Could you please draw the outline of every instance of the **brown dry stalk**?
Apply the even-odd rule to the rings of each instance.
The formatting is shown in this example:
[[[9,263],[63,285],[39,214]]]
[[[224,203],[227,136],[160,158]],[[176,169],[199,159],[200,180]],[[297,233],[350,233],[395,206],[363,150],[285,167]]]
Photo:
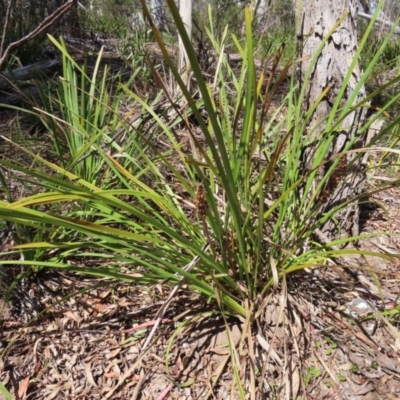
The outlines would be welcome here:
[[[198,186],[197,190],[196,201],[197,212],[200,220],[203,221],[205,218],[209,207],[205,196],[205,191],[204,187],[202,183],[201,182]]]
[[[334,192],[339,185],[342,180],[346,177],[347,171],[347,160],[345,156],[343,156],[329,178],[324,189],[321,192],[317,200],[323,203],[327,202],[329,198]]]

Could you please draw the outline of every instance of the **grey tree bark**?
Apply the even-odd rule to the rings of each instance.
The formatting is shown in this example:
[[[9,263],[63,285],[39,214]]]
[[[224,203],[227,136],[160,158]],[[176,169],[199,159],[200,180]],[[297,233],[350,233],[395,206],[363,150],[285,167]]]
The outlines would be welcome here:
[[[162,31],[165,29],[166,19],[166,13],[165,15],[166,7],[166,3],[161,0],[151,0],[150,2],[150,6],[151,14],[153,18],[153,20],[158,30]]]
[[[333,1],[319,0],[297,0],[301,2],[301,13],[298,25],[298,35],[300,46],[300,57],[309,56],[310,59],[299,64],[298,75],[300,85],[304,85],[304,78],[312,58],[323,40],[338,20],[348,11],[349,14],[328,40],[321,54],[313,68],[310,80],[307,84],[304,108],[309,109],[327,87],[331,88],[316,110],[309,125],[309,129],[313,129],[317,123],[326,117],[330,113],[340,88],[356,52],[357,46],[357,24],[358,0],[337,0]],[[348,155],[334,173],[333,179],[338,179],[338,174],[342,183],[332,190],[327,199],[323,200],[322,212],[327,211],[364,191],[365,180],[365,170],[362,159],[357,160],[350,170],[347,166],[354,159],[354,155]],[[333,155],[343,151],[347,143],[358,134],[358,129],[365,122],[366,116],[364,109],[358,109],[347,116],[336,133],[334,141],[326,157],[326,161]],[[335,223],[331,220],[326,223],[322,230],[324,236],[330,239],[337,236],[338,232],[347,236],[350,231],[354,235],[358,234],[359,205],[356,203],[335,215],[340,224]],[[353,71],[344,96],[344,102],[351,95],[360,79],[361,74],[358,64]],[[309,149],[304,152],[303,161],[304,165],[312,165],[314,152]],[[366,96],[364,86],[357,94],[355,102],[359,102]],[[325,126],[323,123],[313,134],[320,135],[324,130]],[[357,142],[357,148],[365,144],[366,138],[360,138]],[[324,167],[326,171],[330,164]]]
[[[179,53],[178,68],[182,78],[184,82],[189,88],[190,80],[190,74],[191,68],[188,56],[180,35],[179,36]],[[182,21],[185,26],[187,34],[191,40],[192,36],[192,16],[193,4],[192,0],[180,0],[179,5],[179,10]],[[178,88],[178,94],[180,91]]]
[[[271,3],[271,0],[267,1],[268,0],[257,0],[254,4],[254,8],[253,13],[254,17],[259,25],[261,26],[266,23],[266,15],[267,13],[268,7]]]

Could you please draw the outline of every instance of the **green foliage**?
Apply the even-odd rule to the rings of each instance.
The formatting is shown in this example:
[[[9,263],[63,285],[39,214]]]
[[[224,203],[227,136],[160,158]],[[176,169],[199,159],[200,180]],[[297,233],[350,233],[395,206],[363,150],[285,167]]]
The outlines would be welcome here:
[[[151,83],[152,77],[151,67],[149,67],[148,58],[147,44],[153,40],[151,30],[144,29],[142,30],[138,29],[132,33],[128,33],[123,37],[118,49],[124,59],[131,64],[135,69],[135,81],[140,82],[145,92],[147,88],[148,83]]]
[[[290,28],[280,27],[273,29],[267,30],[265,34],[261,36],[258,46],[260,49],[259,53],[262,58],[266,54],[272,52],[276,53],[282,46],[284,50],[282,57],[282,66],[291,63],[295,59],[296,51],[296,37],[293,26]]]
[[[129,28],[129,16],[136,12],[140,12],[140,8],[138,2],[134,1],[134,2],[127,0],[100,0],[90,4],[85,4],[86,10],[82,12],[80,20],[85,23],[90,31],[109,37],[120,37],[121,34],[125,34]]]
[[[101,15],[95,11],[87,12],[87,20],[85,21],[87,25],[89,30],[98,34],[101,36],[119,38],[125,35],[130,31],[129,20],[127,17],[128,13],[124,14],[112,12],[106,9]]]
[[[250,13],[246,10],[246,40],[244,46],[233,36],[233,41],[243,60],[240,75],[236,76],[223,52],[227,31],[217,40],[210,15],[209,38],[218,54],[219,60],[215,81],[210,85],[205,80],[175,5],[170,1],[169,6],[186,47],[201,96],[195,101],[183,83],[157,31],[154,34],[188,104],[188,109],[167,124],[147,101],[126,87],[121,86],[134,103],[153,119],[169,148],[166,152],[159,151],[153,140],[137,130],[123,147],[111,139],[123,122],[118,120],[115,105],[110,107],[104,79],[96,82],[96,73],[89,79],[84,68],[77,67],[60,44],[64,59],[64,77],[58,99],[60,117],[49,111],[44,120],[53,131],[54,146],[58,155],[59,164],[48,161],[26,149],[20,149],[46,168],[37,171],[2,159],[0,163],[36,178],[45,191],[11,203],[1,202],[0,213],[7,221],[26,224],[43,231],[48,240],[20,245],[17,249],[57,249],[49,260],[36,265],[73,270],[92,275],[145,283],[164,278],[174,284],[183,275],[191,287],[209,299],[215,299],[217,289],[221,307],[245,317],[244,301],[258,302],[257,298],[277,286],[284,275],[307,267],[322,266],[328,258],[361,253],[350,249],[337,250],[336,246],[358,238],[337,240],[322,246],[310,243],[314,231],[339,210],[351,203],[353,198],[325,214],[320,214],[320,196],[344,153],[338,154],[316,188],[311,190],[317,171],[325,162],[325,156],[342,121],[354,108],[352,97],[339,109],[341,92],[316,147],[315,162],[306,173],[300,169],[301,155],[308,142],[306,131],[308,121],[316,104],[304,114],[302,109],[304,89],[296,99],[294,82],[284,103],[288,109],[284,121],[266,120],[268,100],[284,78],[289,66],[284,68],[275,85],[268,84],[263,93],[263,75],[257,77],[253,61],[254,48]],[[192,155],[185,153],[172,128],[185,123],[189,117],[196,120],[205,142],[201,145],[188,124],[186,128],[192,143]],[[94,268],[71,267],[66,260],[86,254],[98,259],[100,265],[106,260],[116,268]],[[184,267],[197,255],[200,260],[193,273],[184,272]],[[44,204],[58,206],[65,203],[56,214],[43,212],[41,208]],[[126,276],[124,272],[127,266],[141,272],[141,277]],[[196,216],[188,212],[187,202],[197,205]],[[206,110],[210,122],[205,123],[201,109]],[[343,84],[344,89],[351,74],[351,69]],[[66,144],[69,157],[63,156]],[[186,200],[176,193],[186,193]],[[360,127],[360,135],[365,131],[367,127]],[[171,155],[180,165],[171,162]],[[82,75],[79,82],[76,70]],[[313,58],[318,57],[323,45]],[[365,83],[365,74],[359,85]]]
[[[0,164],[17,172],[27,186],[35,185],[39,192],[16,200],[0,201],[0,216],[5,220],[40,232],[36,240],[14,246],[14,251],[41,251],[35,259],[1,261],[2,265],[22,265],[61,269],[96,277],[147,284],[163,281],[175,286],[183,277],[192,291],[198,293],[215,306],[213,312],[238,315],[252,322],[258,318],[270,292],[286,282],[286,275],[308,268],[324,267],[329,259],[351,255],[370,255],[385,258],[389,255],[337,247],[366,236],[359,236],[321,244],[314,241],[314,233],[329,219],[358,199],[350,199],[325,213],[321,213],[322,197],[341,160],[350,152],[358,136],[340,153],[328,160],[329,148],[348,115],[385,89],[381,87],[359,104],[353,104],[357,91],[346,100],[344,92],[366,41],[362,41],[358,52],[340,89],[330,115],[323,121],[324,131],[317,139],[313,138],[308,126],[317,103],[303,110],[305,87],[298,88],[293,76],[287,95],[276,110],[269,110],[270,101],[286,77],[291,64],[284,64],[279,73],[277,68],[282,62],[282,47],[275,53],[266,54],[273,60],[273,77],[268,81],[254,66],[255,42],[253,38],[251,13],[245,10],[245,41],[234,35],[229,39],[227,29],[216,35],[211,9],[209,13],[210,27],[205,30],[218,58],[214,79],[210,82],[205,80],[194,50],[173,0],[168,0],[168,5],[189,57],[198,95],[193,96],[183,82],[159,32],[153,31],[154,36],[182,93],[181,99],[175,100],[161,112],[157,108],[161,94],[153,102],[127,85],[120,85],[138,118],[131,124],[118,114],[119,92],[112,99],[107,90],[106,78],[98,76],[99,57],[92,75],[75,63],[62,45],[53,40],[63,55],[63,74],[57,94],[38,113],[50,131],[56,160],[50,160],[28,148],[14,145],[34,162],[28,165],[0,158]],[[232,69],[225,51],[228,39],[242,57],[240,71]],[[315,147],[314,163],[304,170],[301,166],[303,151],[312,141]],[[358,88],[365,83],[383,51],[383,46],[376,51],[360,80]],[[330,36],[341,23],[339,19],[314,55],[304,85],[310,81],[312,68]],[[374,120],[382,116],[393,103],[388,102],[365,126],[360,126],[359,136],[364,134]],[[321,376],[318,370],[310,369],[306,377],[308,382]],[[93,266],[87,267],[75,261],[90,257]],[[399,116],[381,134],[400,122]],[[153,68],[154,77],[161,85],[163,81]],[[322,180],[316,183],[316,176],[323,169]],[[234,372],[239,385],[239,373],[234,364]],[[190,152],[183,144],[185,139],[190,143]],[[228,344],[234,359],[234,345]],[[115,140],[124,132],[124,141]],[[165,97],[171,97],[164,84]],[[186,132],[184,138],[176,132]],[[399,101],[400,93],[392,100]]]
[[[387,35],[380,37],[374,34],[369,36],[364,50],[360,55],[360,64],[362,69],[367,69],[378,50],[381,54],[379,59],[376,63],[372,63],[374,66],[366,82],[367,89],[372,92],[378,89],[398,76],[400,69],[400,38],[396,36]],[[398,92],[399,84],[394,85],[389,85],[385,91],[381,91],[372,101],[373,109],[391,102]],[[400,108],[399,102],[395,101],[388,110],[388,116],[397,116]],[[391,38],[388,41],[388,36]]]
[[[102,74],[99,72],[102,55],[100,51],[94,66],[92,76],[89,78],[87,61],[83,66],[79,66],[68,53],[64,44],[59,44],[53,37],[49,38],[61,52],[63,61],[63,74],[60,78],[56,98],[49,100],[42,96],[43,103],[47,109],[41,113],[42,122],[49,129],[60,166],[68,171],[72,171],[83,179],[92,183],[99,182],[99,179],[107,179],[107,173],[102,174],[104,168],[105,160],[99,155],[98,148],[107,143],[105,135],[110,126],[117,126],[117,113],[120,96],[117,92],[110,100],[110,89],[106,65]],[[59,113],[57,120],[53,117]]]
[[[227,26],[231,34],[232,33],[238,34],[243,29],[243,7],[240,2],[234,3],[228,0],[214,0],[209,3],[209,7],[211,7],[213,16],[213,27],[216,38],[220,39]],[[198,26],[207,26],[208,22],[208,15],[207,13],[208,5],[203,2],[202,6],[197,9],[194,13],[198,21]]]
[[[318,368],[314,367],[310,367],[312,368],[307,368],[306,371],[305,382],[306,386],[309,386],[312,381],[319,378],[321,376],[321,372]]]
[[[3,384],[4,383],[0,382],[0,393],[2,393],[2,394],[6,400],[13,400],[13,398],[11,394],[6,388]]]
[[[400,39],[396,37],[391,37],[390,41],[385,41],[385,37],[381,38],[377,36],[369,36],[365,48],[365,49],[361,54],[360,63],[361,61],[361,67],[364,68],[369,65],[371,60],[376,53],[377,50],[380,49],[381,55],[379,62],[375,65],[372,76],[372,79],[376,79],[379,75],[381,78],[383,74],[387,74],[394,69],[397,73],[398,71],[400,63]]]

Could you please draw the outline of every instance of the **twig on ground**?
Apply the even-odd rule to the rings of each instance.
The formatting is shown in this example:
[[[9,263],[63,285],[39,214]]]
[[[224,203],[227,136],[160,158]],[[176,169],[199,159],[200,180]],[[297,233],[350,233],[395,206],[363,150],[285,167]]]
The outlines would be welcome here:
[[[142,353],[146,350],[156,331],[162,320],[172,300],[176,293],[182,285],[184,281],[183,275],[180,280],[173,289],[167,299],[158,311],[156,317],[156,321],[140,352]],[[183,271],[190,272],[194,267],[200,260],[200,256],[196,256],[192,261],[183,268]],[[203,253],[207,251],[210,245],[206,244],[202,249]]]
[[[180,280],[171,292],[167,299],[157,312],[157,318],[155,323],[149,335],[146,340],[136,361],[120,379],[116,386],[103,397],[102,400],[106,400],[110,398],[115,392],[125,381],[133,372],[138,366],[144,356],[149,349],[149,345],[151,341],[154,336],[157,329],[162,320],[164,315],[168,308],[174,296],[179,289],[182,285],[184,281],[183,275]],[[201,256],[196,256],[192,261],[183,268],[183,271],[190,272],[194,267],[201,259]],[[209,247],[209,244],[206,244],[202,249],[203,253],[207,251]]]
[[[141,388],[142,388],[145,377],[144,373],[145,372],[141,371],[139,380],[135,388],[130,400],[136,400],[138,397],[140,393]]]
[[[138,367],[142,359],[146,353],[142,351],[135,362],[129,368],[120,378],[117,384],[104,396],[103,396],[102,400],[106,400],[111,398],[117,389],[121,387],[132,374],[134,370]],[[141,384],[139,380],[138,385]]]

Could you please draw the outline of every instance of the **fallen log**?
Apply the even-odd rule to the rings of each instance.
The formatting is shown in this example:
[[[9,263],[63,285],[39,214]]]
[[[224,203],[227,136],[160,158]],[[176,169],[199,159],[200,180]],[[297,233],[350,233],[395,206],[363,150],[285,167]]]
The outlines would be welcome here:
[[[5,107],[2,105],[13,106],[18,106],[24,103],[28,103],[33,100],[39,101],[40,97],[40,91],[38,87],[34,85],[31,85],[24,88],[22,88],[9,94],[0,95],[0,110]],[[42,91],[46,89],[46,87],[42,87]]]
[[[58,71],[61,65],[61,61],[56,59],[51,60],[30,65],[13,71],[0,74],[0,90],[10,89],[16,81],[25,81],[40,78],[51,75]]]
[[[9,106],[16,106],[25,103],[30,103],[34,100],[40,100],[40,89],[45,93],[48,92],[48,86],[44,81],[44,79],[39,82],[31,81],[35,79],[48,78],[53,78],[61,73],[61,62],[58,58],[33,64],[10,72],[0,74],[0,110]],[[110,57],[101,59],[99,72],[103,71],[105,66],[108,65],[108,71],[110,82],[115,76],[119,76],[120,81],[125,82],[129,80],[132,74],[132,69],[128,67],[122,59]],[[87,64],[86,66],[88,75],[91,76],[97,61],[97,57],[93,56],[86,58]],[[84,58],[74,59],[78,64],[85,63]]]

